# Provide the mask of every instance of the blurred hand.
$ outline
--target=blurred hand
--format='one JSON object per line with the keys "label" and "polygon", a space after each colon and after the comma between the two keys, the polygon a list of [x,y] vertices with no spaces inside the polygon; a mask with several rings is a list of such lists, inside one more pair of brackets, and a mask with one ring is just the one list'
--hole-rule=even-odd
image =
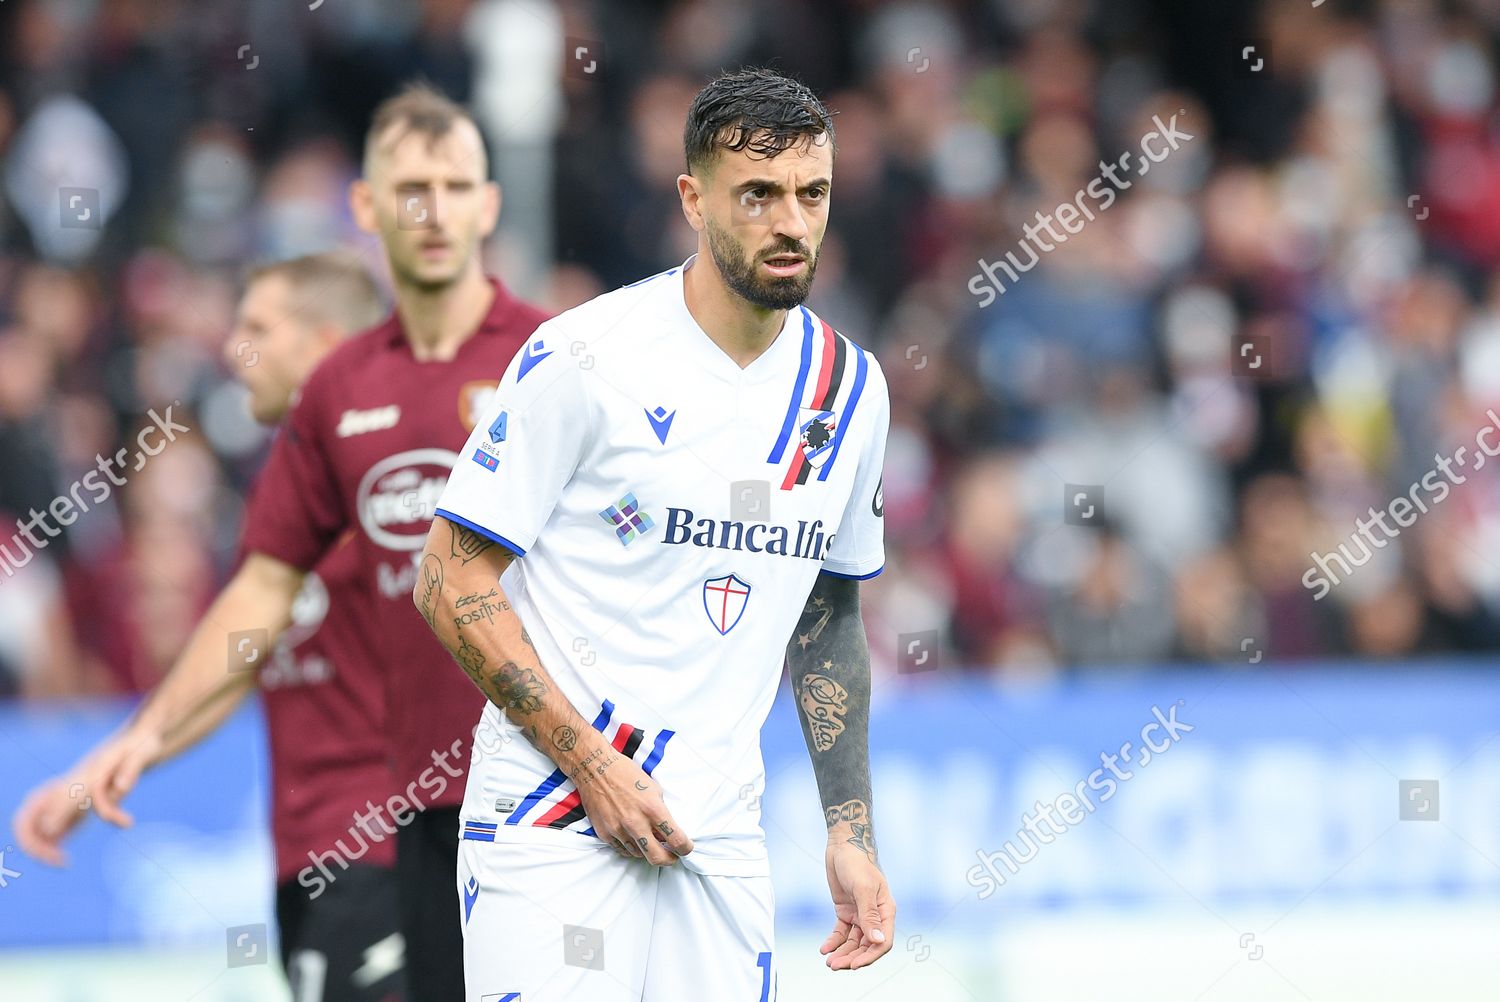
{"label": "blurred hand", "polygon": [[830,841],[826,854],[826,868],[836,919],[833,931],[820,948],[831,970],[856,970],[872,964],[891,949],[894,935],[895,904],[885,877],[873,860],[860,848],[842,841]]}
{"label": "blurred hand", "polygon": [[147,733],[127,732],[108,740],[67,775],[43,783],[30,793],[13,819],[13,828],[20,848],[28,855],[54,866],[65,865],[66,856],[61,847],[62,842],[91,810],[103,819],[121,828],[133,826],[133,817],[121,807],[121,801],[133,790],[142,772],[157,760],[163,747],[159,738]]}

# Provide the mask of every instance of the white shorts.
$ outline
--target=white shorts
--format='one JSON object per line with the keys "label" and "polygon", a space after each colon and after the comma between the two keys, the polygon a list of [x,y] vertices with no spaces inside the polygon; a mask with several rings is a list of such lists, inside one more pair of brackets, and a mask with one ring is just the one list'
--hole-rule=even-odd
{"label": "white shorts", "polygon": [[774,901],[770,877],[711,876],[693,872],[681,864],[660,868],[641,860],[625,858],[596,842],[485,842],[467,839],[460,841],[458,877],[463,928],[466,1002],[556,1002],[587,999],[593,1002],[771,1002],[777,998],[773,945]]}

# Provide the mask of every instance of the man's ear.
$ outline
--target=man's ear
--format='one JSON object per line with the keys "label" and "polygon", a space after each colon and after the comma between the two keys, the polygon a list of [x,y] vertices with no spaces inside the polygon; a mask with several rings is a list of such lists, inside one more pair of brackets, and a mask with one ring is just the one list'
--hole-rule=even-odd
{"label": "man's ear", "polygon": [[496,229],[503,201],[503,194],[499,184],[493,181],[485,182],[480,222],[481,226],[480,231],[483,236],[488,236]]}
{"label": "man's ear", "polygon": [[347,332],[339,325],[330,321],[325,321],[307,327],[307,335],[311,342],[309,354],[319,361],[336,347],[346,336]]}
{"label": "man's ear", "polygon": [[351,213],[358,227],[367,234],[378,235],[379,229],[374,202],[373,189],[367,180],[359,178],[351,182],[348,198]]}
{"label": "man's ear", "polygon": [[677,179],[677,186],[684,216],[693,230],[700,232],[705,229],[705,222],[702,210],[702,200],[703,196],[701,179],[688,174],[680,174]]}

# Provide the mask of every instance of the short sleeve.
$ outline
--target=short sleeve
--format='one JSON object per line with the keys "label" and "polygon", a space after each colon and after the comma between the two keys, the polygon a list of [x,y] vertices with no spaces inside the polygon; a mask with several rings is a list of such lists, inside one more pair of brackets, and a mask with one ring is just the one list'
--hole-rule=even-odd
{"label": "short sleeve", "polygon": [[831,546],[821,568],[822,572],[849,578],[870,578],[880,573],[885,563],[882,482],[884,459],[889,426],[890,408],[887,385],[879,365],[871,359],[871,379],[862,402],[870,408],[853,488]]}
{"label": "short sleeve", "polygon": [[591,434],[591,411],[583,374],[571,356],[546,349],[549,344],[566,344],[566,338],[551,324],[544,324],[516,355],[501,380],[487,410],[475,426],[461,452],[436,509],[436,514],[488,537],[522,556],[532,547],[578,465]]}
{"label": "short sleeve", "polygon": [[246,509],[241,553],[260,552],[299,568],[310,571],[349,525],[335,470],[329,458],[318,417],[320,383],[315,372],[274,441],[268,461],[254,484]]}

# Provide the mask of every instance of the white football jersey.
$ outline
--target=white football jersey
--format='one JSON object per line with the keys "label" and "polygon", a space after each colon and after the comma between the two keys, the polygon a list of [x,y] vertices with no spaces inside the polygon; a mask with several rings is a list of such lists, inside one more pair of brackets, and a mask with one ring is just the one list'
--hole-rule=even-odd
{"label": "white football jersey", "polygon": [[[879,573],[884,563],[881,475],[890,412],[886,381],[874,357],[803,308],[790,310],[779,336],[743,370],[702,331],[686,307],[683,280],[684,265],[599,297],[543,324],[511,363],[465,447],[438,504],[438,513],[520,553],[500,581],[550,676],[583,717],[660,782],[668,809],[696,844],[684,864],[709,874],[754,875],[768,872],[758,808],[764,777],[758,737],[778,686],[787,647],[818,572],[865,579]],[[485,707],[462,808],[464,837],[492,842],[594,837],[572,782],[523,738],[495,706]]]}

